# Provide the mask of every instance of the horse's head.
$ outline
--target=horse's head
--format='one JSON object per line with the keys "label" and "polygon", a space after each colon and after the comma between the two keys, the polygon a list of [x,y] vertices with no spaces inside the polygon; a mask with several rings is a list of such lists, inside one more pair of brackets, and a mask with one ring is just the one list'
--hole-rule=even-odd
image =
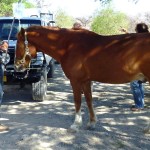
{"label": "horse's head", "polygon": [[18,33],[17,38],[16,50],[15,57],[14,66],[16,71],[23,71],[27,70],[30,66],[31,58],[36,56],[36,48],[28,42],[28,33],[24,30],[26,29],[21,28],[20,32]]}

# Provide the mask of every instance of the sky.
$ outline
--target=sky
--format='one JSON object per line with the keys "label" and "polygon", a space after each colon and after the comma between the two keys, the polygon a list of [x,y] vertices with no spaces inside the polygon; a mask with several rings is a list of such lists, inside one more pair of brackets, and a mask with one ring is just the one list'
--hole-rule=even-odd
{"label": "sky", "polygon": [[139,13],[150,12],[150,0],[139,0],[137,4],[135,4],[135,3],[128,0],[113,0],[114,3],[113,4],[117,11],[118,10],[124,12],[127,14],[131,15],[135,15]]}
{"label": "sky", "polygon": [[[45,1],[43,5],[45,6],[44,8],[45,10],[49,10],[53,13],[57,11],[55,10],[61,9],[65,10],[67,13],[74,17],[83,17],[90,16],[95,12],[99,9],[99,11],[102,7],[98,0],[95,3],[95,0],[43,0]],[[150,11],[150,0],[138,0],[140,1],[136,4],[135,4],[129,0],[113,0],[113,6],[116,10],[121,11],[127,14],[131,15],[135,15],[138,13],[142,13],[146,11]]]}
{"label": "sky", "polygon": [[94,12],[99,6],[99,2],[94,2],[94,0],[45,0],[45,4],[43,5],[49,5],[50,3],[50,9],[52,12],[56,12],[56,10],[60,9],[64,10],[69,14],[72,16],[76,17],[87,16],[88,16]]}

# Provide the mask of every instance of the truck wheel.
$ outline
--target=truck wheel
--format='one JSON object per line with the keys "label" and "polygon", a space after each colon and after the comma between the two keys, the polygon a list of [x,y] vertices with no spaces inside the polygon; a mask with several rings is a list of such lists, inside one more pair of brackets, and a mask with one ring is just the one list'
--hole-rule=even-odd
{"label": "truck wheel", "polygon": [[54,61],[52,60],[49,64],[48,68],[49,68],[47,75],[47,78],[53,78],[54,76]]}
{"label": "truck wheel", "polygon": [[33,83],[32,84],[32,96],[33,100],[39,101],[43,101],[45,99],[47,91],[47,70],[45,69],[42,74],[41,77],[40,81]]}

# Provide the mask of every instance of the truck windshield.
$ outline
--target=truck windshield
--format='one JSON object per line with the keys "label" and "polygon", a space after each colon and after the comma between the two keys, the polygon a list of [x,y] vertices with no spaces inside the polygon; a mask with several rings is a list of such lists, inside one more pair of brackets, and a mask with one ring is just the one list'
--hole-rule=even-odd
{"label": "truck windshield", "polygon": [[[10,40],[16,40],[16,36],[19,31],[21,27],[26,28],[33,25],[41,25],[41,21],[40,20],[28,19],[19,19],[21,20],[15,19],[12,29],[11,36],[10,35]],[[13,19],[3,19],[1,20],[0,21],[0,39],[3,40],[8,40],[8,36],[9,36],[12,24]]]}

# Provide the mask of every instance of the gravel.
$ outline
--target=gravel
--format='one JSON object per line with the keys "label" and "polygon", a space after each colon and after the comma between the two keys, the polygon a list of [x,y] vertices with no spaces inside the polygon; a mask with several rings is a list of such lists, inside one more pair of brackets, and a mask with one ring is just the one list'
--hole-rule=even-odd
{"label": "gravel", "polygon": [[144,134],[143,129],[147,126],[150,113],[150,103],[149,99],[150,95],[149,93],[150,89],[147,83],[145,85],[145,98],[146,108],[139,112],[131,112],[130,108],[133,103],[133,98],[130,89],[129,84],[121,84],[117,85],[105,84],[94,82],[93,93],[93,101],[98,120],[96,126],[95,130],[87,130],[86,126],[88,121],[88,112],[86,104],[83,96],[82,107],[83,125],[78,132],[72,133],[68,130],[74,119],[74,107],[72,91],[68,80],[63,73],[59,64],[56,65],[54,78],[48,80],[48,89],[47,98],[42,102],[33,101],[31,97],[31,87],[27,86],[23,89],[19,89],[19,86],[10,85],[5,86],[5,91],[4,100],[1,109],[1,123],[9,126],[10,130],[4,133],[0,133],[0,150],[132,150],[150,150],[150,134]]}

